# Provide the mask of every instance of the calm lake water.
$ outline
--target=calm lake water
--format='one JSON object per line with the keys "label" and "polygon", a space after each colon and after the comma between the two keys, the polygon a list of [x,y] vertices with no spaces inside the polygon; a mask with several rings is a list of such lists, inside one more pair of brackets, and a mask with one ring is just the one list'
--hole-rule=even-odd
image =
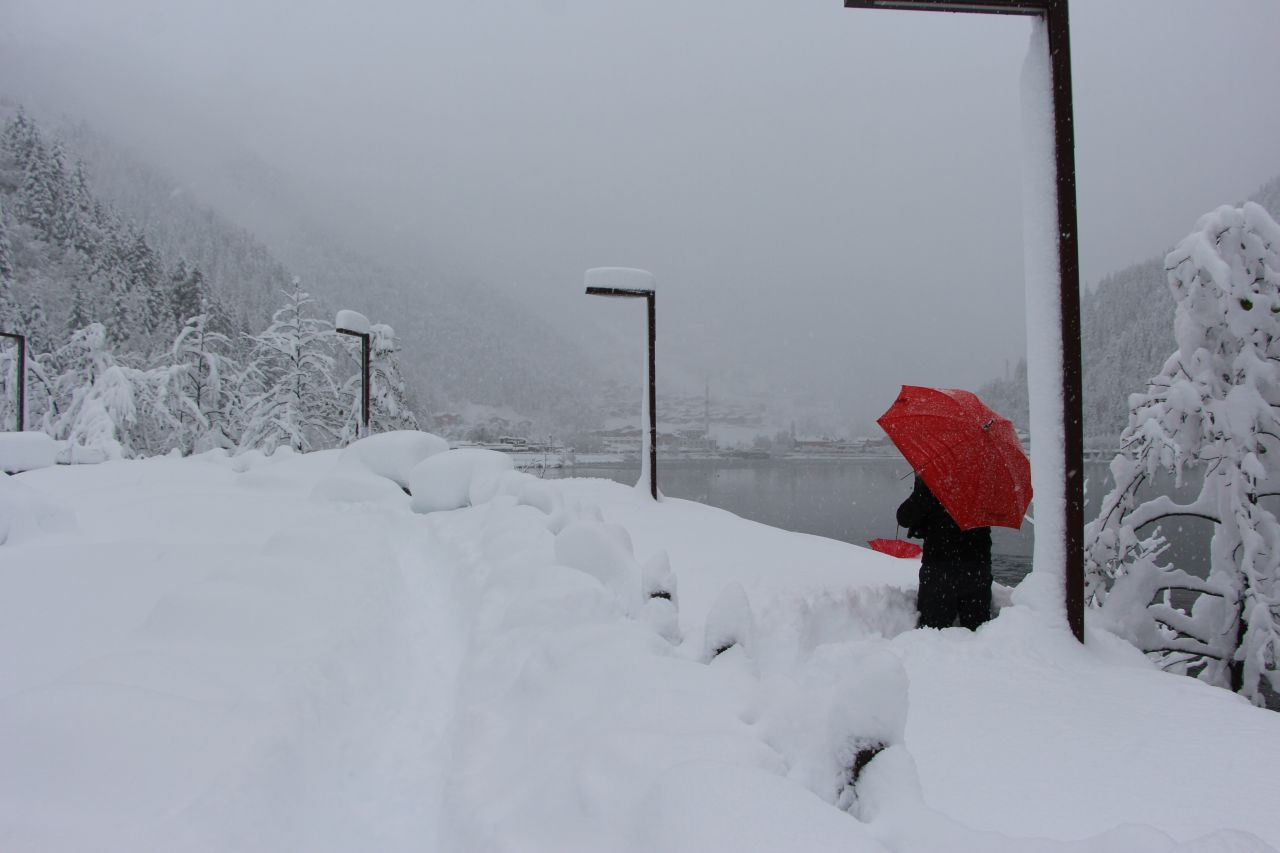
{"label": "calm lake water", "polygon": [[[707,460],[659,463],[659,484],[665,495],[706,503],[772,526],[863,545],[873,538],[900,538],[905,532],[896,527],[895,510],[913,488],[909,466],[900,458],[857,458],[841,459]],[[1032,524],[1025,522],[1021,530],[993,528],[993,573],[999,582],[1014,585],[1030,570],[1034,533]],[[1171,519],[1165,523],[1165,535],[1171,541],[1170,559],[1187,570],[1201,575],[1207,570],[1207,545],[1213,524],[1199,519]],[[561,471],[548,471],[548,476],[601,477],[631,485],[639,478],[639,466],[579,466]],[[1109,484],[1106,463],[1086,464],[1086,519],[1092,518]],[[1191,482],[1173,494],[1188,499],[1199,487]]]}

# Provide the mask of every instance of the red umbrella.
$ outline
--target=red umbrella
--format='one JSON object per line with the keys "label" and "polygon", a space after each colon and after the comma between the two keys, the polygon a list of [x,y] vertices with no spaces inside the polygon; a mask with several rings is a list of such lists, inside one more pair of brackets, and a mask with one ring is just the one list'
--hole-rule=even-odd
{"label": "red umbrella", "polygon": [[961,390],[903,386],[900,396],[877,421],[962,530],[985,526],[1019,527],[1032,497],[1029,463],[1011,422],[985,405],[975,394]]}
{"label": "red umbrella", "polygon": [[922,546],[902,539],[887,539],[879,538],[868,541],[869,546],[874,550],[899,558],[919,558],[922,554]]}

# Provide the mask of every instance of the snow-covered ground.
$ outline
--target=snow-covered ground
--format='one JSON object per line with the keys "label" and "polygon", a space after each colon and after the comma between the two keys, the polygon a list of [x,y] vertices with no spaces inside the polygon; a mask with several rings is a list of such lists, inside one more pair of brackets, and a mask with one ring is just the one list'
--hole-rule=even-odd
{"label": "snow-covered ground", "polygon": [[[36,470],[0,480],[0,508],[8,538],[0,548],[0,851],[436,850],[1247,851],[1280,848],[1274,780],[1280,761],[1280,717],[1191,679],[1160,674],[1128,646],[1094,628],[1085,648],[1025,606],[1010,606],[979,632],[912,630],[915,564],[838,542],[773,529],[691,501],[650,502],[635,490],[602,480],[541,481],[483,459],[448,464],[432,441],[403,439],[362,451],[154,459]],[[429,506],[474,502],[474,506],[417,513],[402,486],[426,482],[433,470],[466,486],[435,483]],[[872,740],[889,744],[848,788],[853,753]]]}

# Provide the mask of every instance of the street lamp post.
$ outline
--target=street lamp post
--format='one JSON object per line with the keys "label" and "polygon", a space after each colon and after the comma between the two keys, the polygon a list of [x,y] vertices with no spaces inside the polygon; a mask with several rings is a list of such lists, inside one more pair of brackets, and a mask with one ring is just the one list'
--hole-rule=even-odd
{"label": "street lamp post", "polygon": [[[868,8],[1032,16],[1042,21],[1046,29],[1051,74],[1057,229],[1058,303],[1061,328],[1061,356],[1059,376],[1061,381],[1063,446],[1065,475],[1061,492],[1046,502],[1051,506],[1062,505],[1062,531],[1064,563],[1064,596],[1068,625],[1078,640],[1084,641],[1083,529],[1084,525],[1082,391],[1077,210],[1068,11],[1068,0],[859,0],[844,0],[845,8]],[[1053,433],[1054,419],[1047,418],[1045,432]],[[1041,440],[1052,440],[1052,435],[1041,435]]]}
{"label": "street lamp post", "polygon": [[336,333],[357,337],[361,340],[362,354],[362,397],[360,437],[367,437],[370,433],[371,326],[366,316],[354,311],[344,310],[338,312],[335,322]]}
{"label": "street lamp post", "polygon": [[656,292],[652,275],[645,270],[622,268],[596,268],[588,270],[585,277],[587,294],[615,298],[645,298],[647,305],[648,334],[647,389],[648,431],[648,448],[642,448],[642,459],[647,458],[649,486],[650,495],[654,500],[658,500],[657,473],[657,446],[658,442],[656,410]]}
{"label": "street lamp post", "polygon": [[18,353],[18,379],[16,393],[16,431],[20,432],[25,429],[25,399],[26,377],[26,338],[23,334],[8,332],[0,332],[0,337],[10,338],[16,341]]}

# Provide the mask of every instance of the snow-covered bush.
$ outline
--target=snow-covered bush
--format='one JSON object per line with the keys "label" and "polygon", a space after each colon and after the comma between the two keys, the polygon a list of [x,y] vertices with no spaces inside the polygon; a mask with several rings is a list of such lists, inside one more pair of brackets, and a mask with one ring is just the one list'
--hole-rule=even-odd
{"label": "snow-covered bush", "polygon": [[[1103,501],[1100,514],[1086,529],[1087,591],[1112,627],[1158,659],[1162,666],[1235,690],[1261,705],[1263,678],[1280,687],[1276,669],[1280,640],[1280,522],[1259,500],[1280,490],[1273,480],[1280,448],[1280,227],[1257,203],[1237,208],[1224,206],[1201,218],[1195,230],[1166,256],[1167,279],[1177,305],[1174,331],[1178,347],[1143,393],[1130,396],[1130,422],[1122,437],[1122,450],[1110,466],[1115,485]],[[1165,544],[1155,524],[1172,516],[1196,516],[1214,521],[1209,576],[1203,579],[1161,562]],[[1162,494],[1141,501],[1139,495],[1159,471],[1171,472],[1180,484],[1184,470],[1202,471],[1204,484],[1195,500],[1183,505]],[[1200,593],[1190,613],[1173,607],[1168,592],[1177,588]]]}
{"label": "snow-covered bush", "polygon": [[135,383],[138,371],[118,364],[110,349],[105,328],[101,324],[93,323],[74,333],[66,344],[44,358],[38,374],[44,394],[38,424],[41,429],[55,438],[78,446],[101,450],[109,459],[135,455],[130,444],[130,429],[136,424],[138,412],[135,399]]}

